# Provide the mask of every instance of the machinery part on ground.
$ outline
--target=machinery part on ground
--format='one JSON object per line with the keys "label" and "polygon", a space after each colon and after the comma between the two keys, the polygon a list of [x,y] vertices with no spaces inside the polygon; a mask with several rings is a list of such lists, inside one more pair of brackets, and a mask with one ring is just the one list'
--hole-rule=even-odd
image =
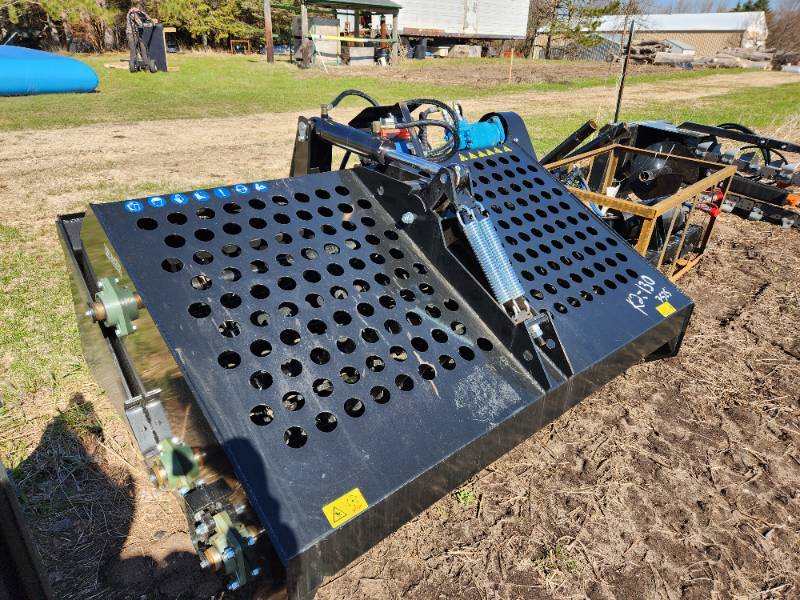
{"label": "machinery part on ground", "polygon": [[151,466],[153,481],[160,487],[172,490],[176,490],[183,494],[187,492],[193,487],[200,474],[200,468],[204,461],[204,454],[200,449],[192,448],[175,438],[161,441],[157,446],[159,453]]}
{"label": "machinery part on ground", "polygon": [[[800,227],[800,213],[792,206],[790,186],[800,186],[800,144],[759,135],[748,127],[734,123],[724,123],[716,127],[686,121],[678,126],[666,121],[642,121],[627,123],[611,123],[601,128],[596,137],[574,150],[547,162],[551,162],[585,153],[610,144],[621,144],[641,148],[652,148],[658,144],[670,144],[681,154],[720,164],[736,166],[738,172],[732,181],[728,194],[729,205],[742,207],[731,211],[746,218],[755,219],[762,217],[772,223]],[[704,176],[702,172],[682,173],[683,184],[691,184]],[[723,151],[723,144],[730,142],[745,144],[739,151]],[[797,155],[797,160],[790,161],[788,155]],[[620,173],[617,178],[621,179],[625,176]]]}
{"label": "machinery part on ground", "polygon": [[[82,316],[79,325],[87,362],[129,424],[149,464],[164,465],[165,440],[180,437],[179,447],[200,448],[208,456],[180,496],[202,564],[228,574],[231,588],[255,577],[286,585],[290,599],[310,598],[324,577],[339,570],[479,470],[520,443],[598,387],[640,360],[672,356],[678,351],[693,308],[692,301],[653,268],[540,165],[520,117],[510,112],[485,115],[480,122],[498,119],[505,133],[502,144],[458,152],[442,162],[429,161],[412,143],[402,147],[374,131],[373,123],[388,119],[408,123],[417,106],[368,106],[347,125],[325,116],[299,119],[290,177],[89,206],[86,213],[59,217],[58,226],[70,270],[77,315],[82,315],[104,277],[114,277],[139,293],[148,309],[139,316],[136,336],[120,336]],[[335,172],[330,165],[334,147],[358,156],[357,166]],[[473,211],[475,230],[464,230],[463,211]],[[187,449],[175,455],[191,465]]]}
{"label": "machinery part on ground", "polygon": [[229,591],[234,591],[253,579],[261,575],[263,569],[255,564],[255,557],[250,549],[256,545],[259,534],[257,530],[245,526],[240,522],[232,518],[227,511],[222,511],[213,515],[213,533],[209,538],[209,545],[203,553],[203,563],[213,572],[219,572],[225,574],[228,580],[227,587]]}
{"label": "machinery part on ground", "polygon": [[19,600],[48,600],[54,597],[39,555],[33,543],[17,498],[17,491],[4,466],[0,462],[0,598]]}
{"label": "machinery part on ground", "polygon": [[133,323],[139,316],[139,309],[144,307],[141,297],[135,292],[130,291],[127,287],[120,285],[119,277],[104,277],[97,282],[98,291],[95,295],[95,300],[86,312],[86,316],[90,316],[95,322],[102,321],[106,326],[114,330],[117,336],[125,336],[136,331],[137,327]]}
{"label": "machinery part on ground", "polygon": [[736,214],[744,218],[751,220],[763,220],[780,226],[784,228],[800,227],[800,213],[796,210],[777,206],[767,203],[760,203],[745,197],[739,196],[729,193],[727,197],[720,207],[723,212]]}
{"label": "machinery part on ground", "polygon": [[[546,168],[554,174],[580,198],[612,229],[625,239],[656,268],[661,270],[674,282],[702,259],[736,169],[691,157],[673,141],[656,142],[645,149],[616,144],[598,148],[548,164]],[[684,186],[684,179],[692,180],[695,173],[703,173],[704,177]]]}

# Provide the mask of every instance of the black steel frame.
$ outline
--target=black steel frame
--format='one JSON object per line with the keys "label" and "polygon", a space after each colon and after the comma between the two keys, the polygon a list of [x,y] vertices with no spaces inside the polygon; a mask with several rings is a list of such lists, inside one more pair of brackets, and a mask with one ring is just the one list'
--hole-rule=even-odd
{"label": "black steel frame", "polygon": [[[145,397],[152,386],[143,374],[153,370],[152,358],[135,340],[159,338],[185,377],[191,405],[200,407],[286,568],[290,597],[308,598],[326,575],[333,574],[448,492],[624,370],[643,359],[668,357],[677,353],[693,309],[692,302],[650,266],[619,237],[593,216],[539,165],[521,119],[513,113],[499,113],[507,132],[506,143],[486,154],[459,154],[440,166],[402,156],[364,131],[323,119],[300,119],[292,168],[294,178],[269,183],[269,190],[212,206],[230,222],[220,229],[213,219],[202,222],[209,240],[256,223],[264,237],[275,235],[276,250],[267,249],[269,272],[235,281],[215,279],[212,291],[194,292],[184,278],[204,270],[192,262],[192,250],[209,246],[166,233],[177,223],[199,224],[194,213],[209,204],[146,210],[143,217],[126,213],[122,203],[93,205],[87,214],[59,218],[59,229],[77,290],[77,308],[96,287],[96,278],[115,273],[143,297],[149,318],[129,340],[108,340],[104,350],[114,358],[110,363],[86,356],[100,378],[141,380]],[[353,294],[353,301],[371,301],[374,292],[410,298],[409,312],[424,316],[426,309],[392,278],[396,271],[434,301],[447,293],[468,333],[441,346],[451,354],[483,335],[486,355],[474,353],[455,371],[440,370],[435,388],[418,381],[414,394],[371,409],[377,416],[370,423],[388,439],[376,440],[343,422],[344,432],[337,438],[317,434],[308,450],[287,449],[240,417],[253,391],[236,385],[236,371],[215,371],[220,339],[217,332],[206,334],[204,321],[186,316],[185,303],[201,297],[217,312],[216,294],[279,281],[281,249],[300,251],[285,237],[288,226],[272,224],[264,207],[275,202],[304,214],[304,231],[318,227],[342,251],[348,236],[350,265],[359,264],[364,281],[378,281],[378,290]],[[484,202],[493,219],[542,330],[545,344],[537,344],[495,301],[449,210],[468,202]],[[354,486],[362,487],[370,508],[339,527],[331,529],[320,514],[321,503]],[[353,466],[365,460],[361,448],[370,456],[359,468],[342,475],[331,491],[322,490],[313,465],[331,455]],[[313,286],[301,282],[298,288],[258,301],[247,298],[240,309],[222,309],[222,319],[238,319],[236,310],[277,307],[278,300],[300,305]],[[333,145],[360,154],[363,164],[351,170],[330,173]],[[305,341],[293,350],[272,337],[272,359],[303,358]],[[379,255],[393,250],[422,275],[383,266]],[[180,275],[165,274],[160,267],[164,252],[161,239],[184,267]],[[488,384],[459,392],[453,405],[455,388],[482,376]],[[391,332],[380,335],[378,355],[398,340]],[[658,315],[655,294],[670,298],[670,310]],[[336,202],[345,215],[339,235],[332,210]],[[361,227],[390,237],[379,243],[359,232]],[[256,255],[247,253],[223,259],[236,266]],[[492,397],[502,386],[505,406],[491,407]],[[313,408],[332,405],[309,394],[305,402]],[[335,185],[350,194],[327,201]],[[425,422],[439,423],[438,435],[430,437]],[[381,321],[364,316],[362,322],[382,330]],[[331,369],[310,366],[311,379]],[[276,413],[278,422],[303,417]],[[384,465],[380,478],[369,470],[372,465]],[[367,356],[357,343],[354,358]],[[332,307],[316,314],[330,319]],[[132,365],[130,374],[115,365]]]}

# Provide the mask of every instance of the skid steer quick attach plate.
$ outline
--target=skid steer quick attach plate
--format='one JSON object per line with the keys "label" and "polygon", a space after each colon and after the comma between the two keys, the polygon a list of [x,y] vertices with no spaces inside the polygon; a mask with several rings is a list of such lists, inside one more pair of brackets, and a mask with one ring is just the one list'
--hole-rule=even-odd
{"label": "skid steer quick attach plate", "polygon": [[82,242],[103,249],[94,272],[114,270],[138,292],[239,479],[288,572],[290,594],[302,595],[449,491],[626,368],[645,357],[676,350],[692,309],[692,302],[611,232],[518,146],[511,144],[495,156],[464,160],[535,308],[550,310],[574,374],[545,392],[458,293],[459,281],[447,282],[383,207],[400,200],[382,188],[373,194],[358,169],[146,199],[90,206],[82,230],[99,233]]}

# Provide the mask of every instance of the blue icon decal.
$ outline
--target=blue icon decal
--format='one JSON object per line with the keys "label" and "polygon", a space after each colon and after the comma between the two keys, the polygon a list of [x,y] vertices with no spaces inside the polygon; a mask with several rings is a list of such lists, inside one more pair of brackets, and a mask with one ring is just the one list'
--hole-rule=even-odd
{"label": "blue icon decal", "polygon": [[243,184],[242,184],[238,184],[234,186],[234,190],[239,194],[246,194],[249,190],[248,186]]}
{"label": "blue icon decal", "polygon": [[192,196],[198,201],[203,202],[208,201],[210,197],[208,193],[204,191],[200,190],[192,192]]}
{"label": "blue icon decal", "polygon": [[181,206],[187,203],[189,201],[188,200],[184,195],[180,194],[174,194],[170,196],[170,201],[175,204]]}
{"label": "blue icon decal", "polygon": [[262,182],[258,182],[253,184],[253,186],[255,190],[260,192],[265,191],[267,190],[269,186],[266,183]]}
{"label": "blue icon decal", "polygon": [[227,198],[231,195],[229,191],[225,188],[214,188],[214,193],[217,197],[222,198],[222,199]]}
{"label": "blue icon decal", "polygon": [[126,210],[133,213],[137,213],[143,211],[143,205],[140,201],[133,200],[125,202],[124,206]]}
{"label": "blue icon decal", "polygon": [[166,202],[164,198],[159,196],[155,196],[148,199],[148,204],[155,208],[161,208],[165,206]]}

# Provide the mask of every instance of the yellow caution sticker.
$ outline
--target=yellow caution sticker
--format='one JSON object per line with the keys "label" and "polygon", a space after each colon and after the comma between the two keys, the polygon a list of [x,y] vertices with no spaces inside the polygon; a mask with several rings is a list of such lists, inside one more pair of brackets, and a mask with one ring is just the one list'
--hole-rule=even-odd
{"label": "yellow caution sticker", "polygon": [[332,527],[336,528],[367,509],[368,505],[364,497],[358,488],[353,489],[323,507],[322,510]]}
{"label": "yellow caution sticker", "polygon": [[656,307],[656,309],[664,318],[676,312],[676,308],[669,302],[664,302]]}
{"label": "yellow caution sticker", "polygon": [[507,152],[513,152],[513,150],[507,146],[503,145],[502,149],[496,146],[492,148],[485,148],[481,150],[476,150],[477,154],[474,152],[463,152],[459,153],[459,161],[464,162],[481,158],[485,158],[497,154],[501,154]]}

